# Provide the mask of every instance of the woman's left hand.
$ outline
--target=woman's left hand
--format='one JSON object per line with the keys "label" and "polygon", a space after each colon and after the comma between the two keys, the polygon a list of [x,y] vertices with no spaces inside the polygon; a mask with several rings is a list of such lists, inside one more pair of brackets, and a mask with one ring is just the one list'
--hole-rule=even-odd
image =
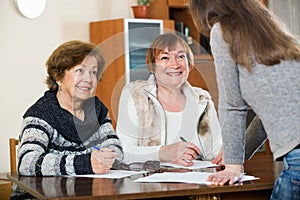
{"label": "woman's left hand", "polygon": [[243,165],[229,164],[227,165],[225,165],[225,169],[214,174],[209,176],[207,180],[208,181],[212,183],[214,185],[219,185],[221,186],[227,183],[231,184],[230,185],[234,184],[238,181],[240,180],[241,176],[243,173]]}

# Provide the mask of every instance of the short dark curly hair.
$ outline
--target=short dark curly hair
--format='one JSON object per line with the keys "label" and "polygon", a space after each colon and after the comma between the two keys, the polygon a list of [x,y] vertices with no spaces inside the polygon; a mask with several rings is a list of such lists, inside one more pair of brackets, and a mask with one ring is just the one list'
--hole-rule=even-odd
{"label": "short dark curly hair", "polygon": [[80,41],[74,40],[62,44],[55,49],[48,59],[46,63],[47,73],[48,74],[45,82],[48,86],[49,90],[54,91],[58,90],[58,86],[57,81],[61,80],[64,76],[66,70],[69,70],[79,64],[88,56],[95,56],[98,63],[98,72],[97,76],[98,81],[102,73],[104,68],[105,62],[100,49],[93,44]]}

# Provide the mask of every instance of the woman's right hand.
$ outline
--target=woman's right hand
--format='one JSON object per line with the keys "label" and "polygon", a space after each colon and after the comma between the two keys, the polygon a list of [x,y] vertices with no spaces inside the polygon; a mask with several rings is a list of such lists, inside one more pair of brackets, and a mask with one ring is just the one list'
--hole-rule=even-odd
{"label": "woman's right hand", "polygon": [[113,150],[114,149],[104,148],[100,150],[98,150],[92,151],[91,156],[91,163],[93,171],[95,174],[99,174],[108,173],[114,162],[117,155]]}
{"label": "woman's right hand", "polygon": [[178,142],[173,144],[162,146],[159,151],[159,157],[160,161],[178,164],[184,166],[189,166],[193,165],[192,159],[193,160],[197,158],[197,157],[201,152],[199,148],[195,145],[193,143],[187,142]]}
{"label": "woman's right hand", "polygon": [[208,177],[207,181],[210,181],[213,185],[217,185],[221,186],[227,183],[228,183],[231,185],[235,183],[240,180],[240,179],[243,174],[243,165],[237,164],[225,164],[225,169],[221,171],[217,172],[213,174]]}

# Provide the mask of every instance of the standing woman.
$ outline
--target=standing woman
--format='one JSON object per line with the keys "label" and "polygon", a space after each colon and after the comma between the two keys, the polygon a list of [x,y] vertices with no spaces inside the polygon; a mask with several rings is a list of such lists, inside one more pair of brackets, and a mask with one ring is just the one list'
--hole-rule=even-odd
{"label": "standing woman", "polygon": [[300,47],[299,42],[259,0],[192,0],[190,6],[193,19],[200,32],[209,36],[216,69],[219,92],[219,114],[222,131],[224,154],[225,170],[208,177],[215,185],[222,185],[228,182],[232,184],[236,178],[243,172],[243,168],[245,144],[245,129],[247,109],[251,108],[261,121],[270,141],[270,146],[275,160],[284,160],[284,169],[274,185],[271,199],[300,199],[300,96]]}

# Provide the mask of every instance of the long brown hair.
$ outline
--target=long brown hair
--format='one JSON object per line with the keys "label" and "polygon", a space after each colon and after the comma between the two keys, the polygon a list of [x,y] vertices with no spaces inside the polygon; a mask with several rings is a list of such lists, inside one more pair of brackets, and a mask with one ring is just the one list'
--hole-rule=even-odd
{"label": "long brown hair", "polygon": [[254,62],[270,66],[277,64],[282,60],[300,60],[300,49],[299,42],[296,37],[289,33],[285,25],[280,22],[259,0],[191,0],[190,7],[191,13],[195,24],[199,31],[205,35],[209,36],[211,27],[218,22],[220,23],[224,39],[229,45],[230,52],[231,56],[236,63],[246,67],[250,72]]}

